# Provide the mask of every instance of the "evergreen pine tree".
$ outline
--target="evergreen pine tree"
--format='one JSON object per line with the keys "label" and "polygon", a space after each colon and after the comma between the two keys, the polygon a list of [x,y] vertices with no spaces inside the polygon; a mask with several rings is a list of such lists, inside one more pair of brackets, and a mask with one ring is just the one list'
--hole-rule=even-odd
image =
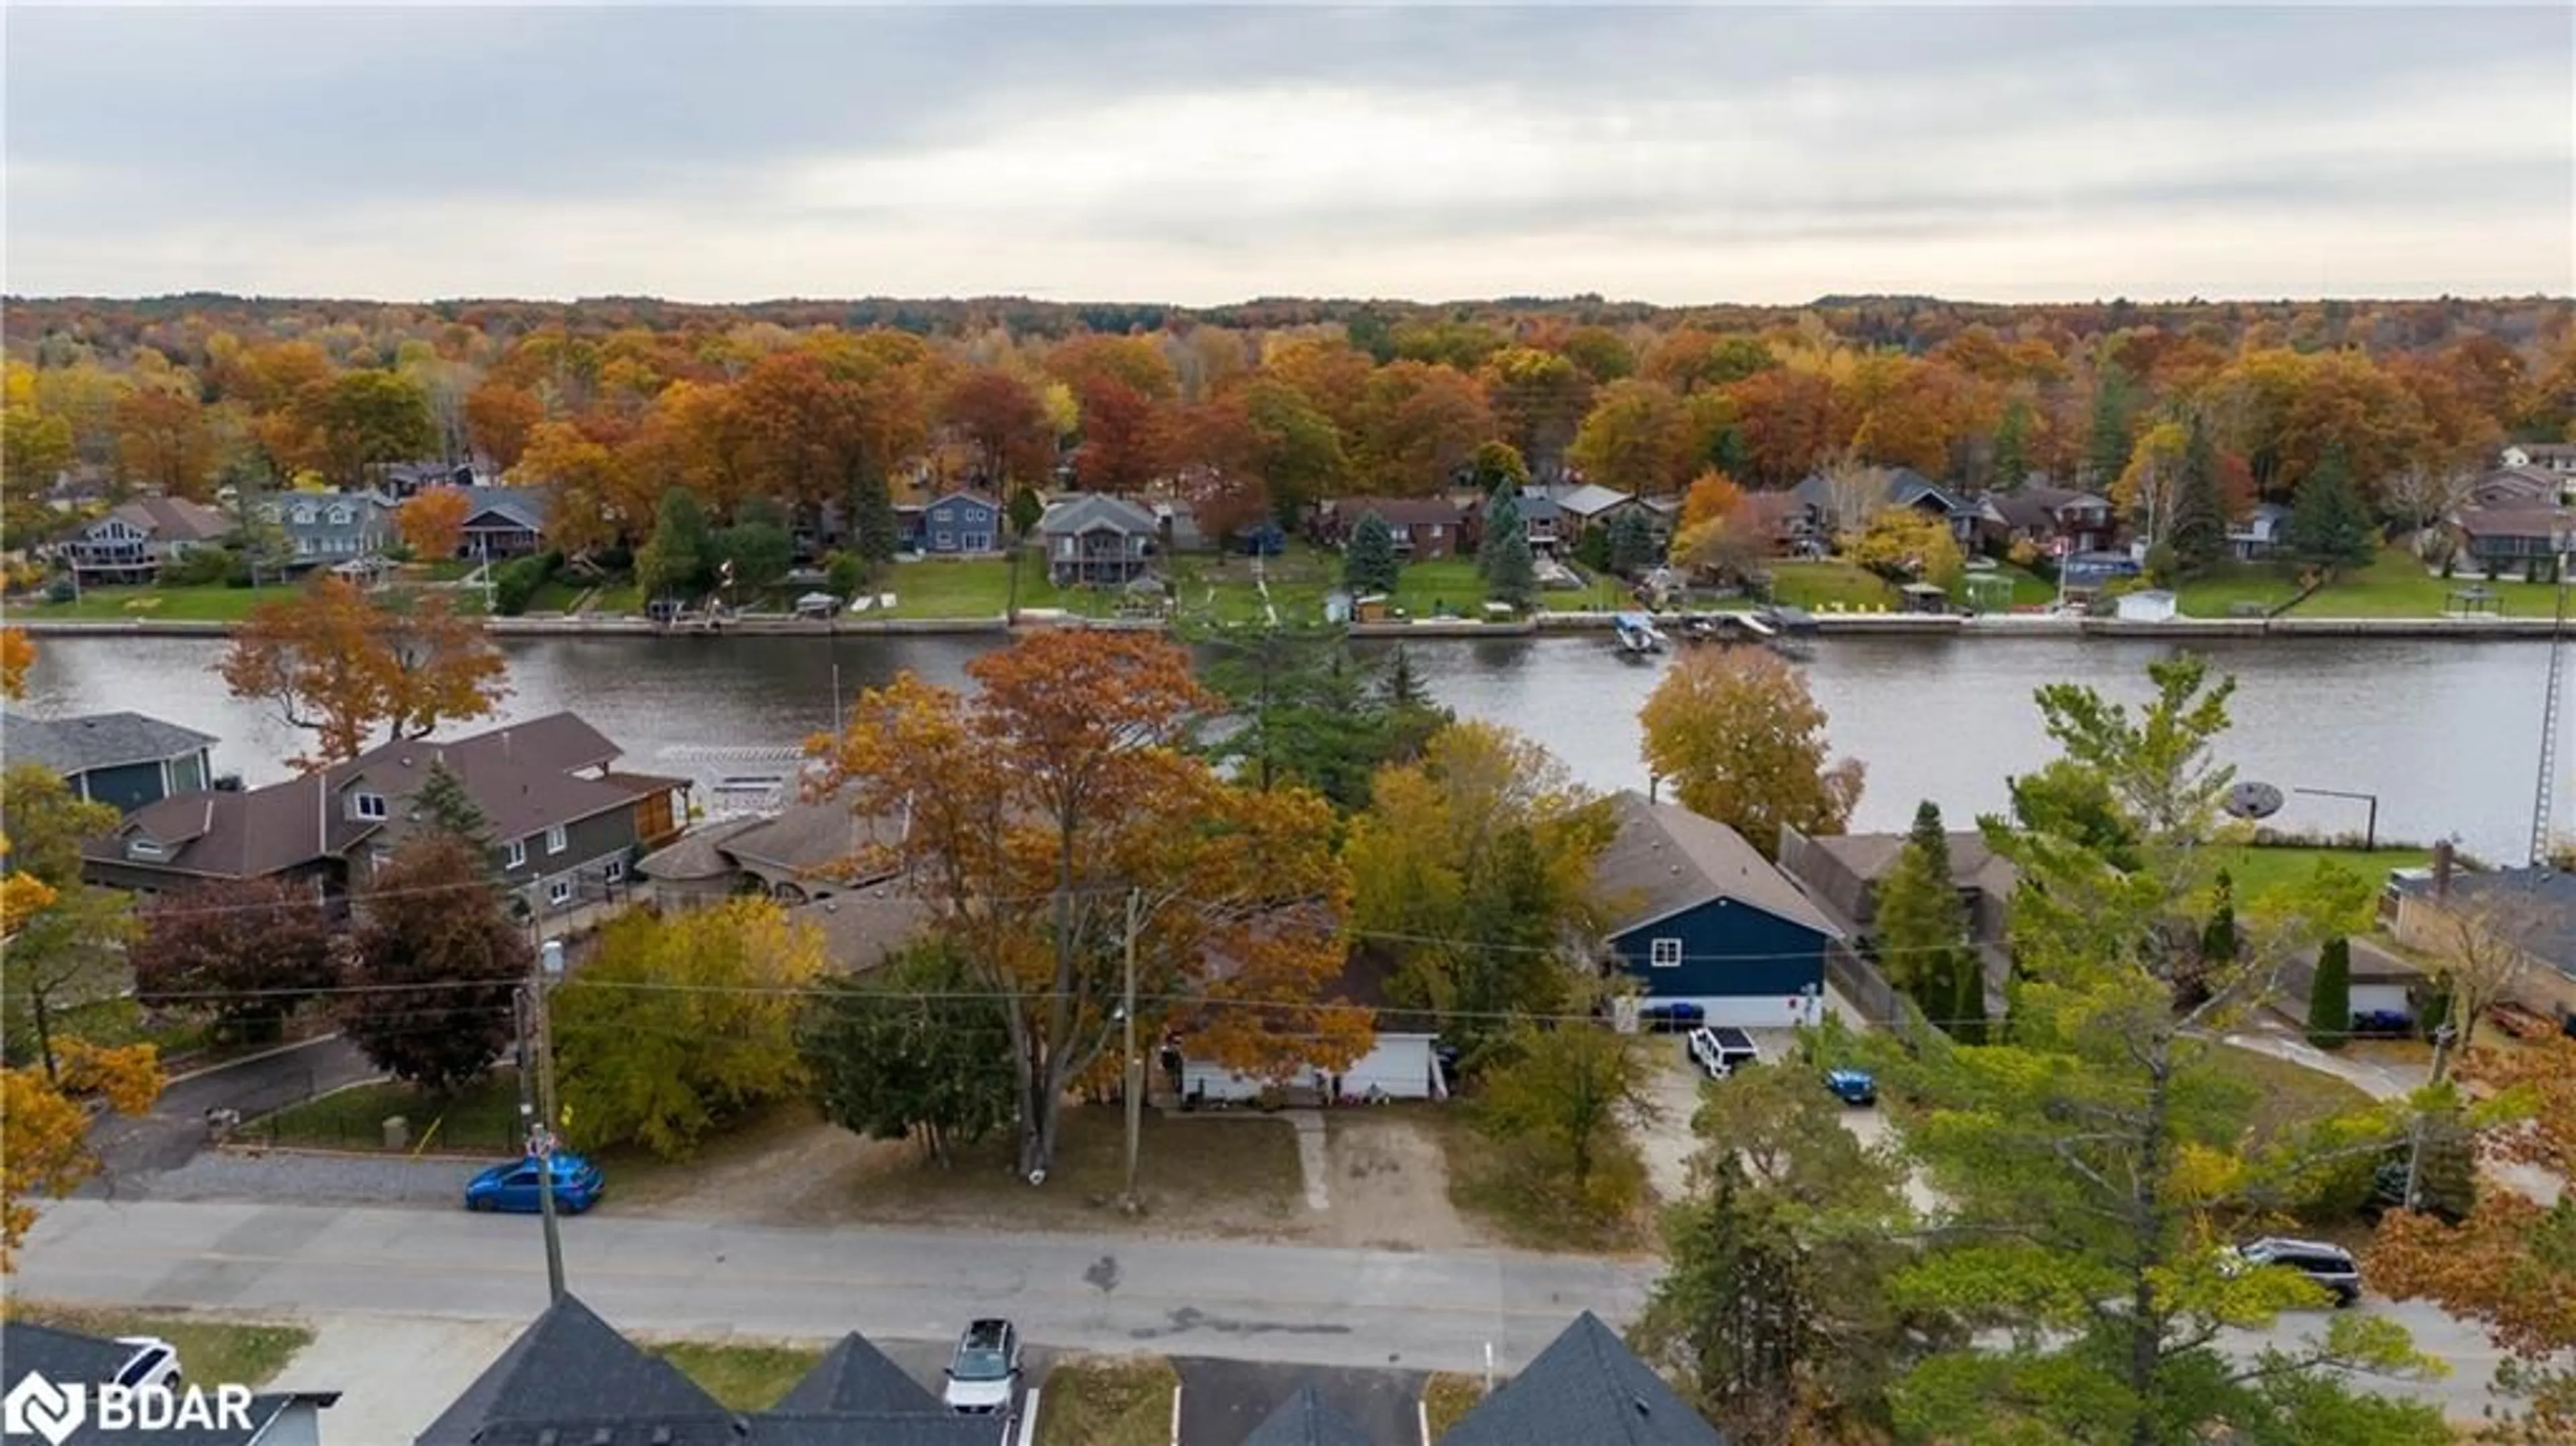
{"label": "evergreen pine tree", "polygon": [[2022,486],[2029,472],[2028,437],[2031,413],[2027,402],[2017,398],[2007,404],[1993,439],[1992,473],[1994,485],[2003,490],[2016,490]]}
{"label": "evergreen pine tree", "polygon": [[1982,968],[1970,940],[1967,915],[1952,874],[1946,832],[1938,806],[1927,799],[1920,804],[1912,828],[1893,868],[1879,886],[1875,922],[1880,958],[1890,980],[1907,993],[1928,1018],[1964,1042],[1981,1042],[1984,1007]]}
{"label": "evergreen pine tree", "polygon": [[2367,565],[2375,555],[2377,539],[2369,513],[2351,479],[2348,467],[2339,451],[2329,453],[2297,484],[2286,532],[2293,552],[2300,560],[2332,570]]}
{"label": "evergreen pine tree", "polygon": [[1537,602],[1538,584],[1534,559],[1524,526],[1516,526],[1492,547],[1492,555],[1487,572],[1490,594],[1494,600],[1503,602],[1518,610],[1528,610]]}
{"label": "evergreen pine tree", "polygon": [[414,798],[420,824],[424,827],[461,838],[488,855],[494,847],[488,818],[454,771],[440,759],[434,757]]}
{"label": "evergreen pine tree", "polygon": [[2135,400],[2129,376],[2117,363],[2104,363],[2097,376],[2087,440],[2086,465],[2093,486],[2105,488],[2122,475],[2132,455]]}
{"label": "evergreen pine tree", "polygon": [[1490,582],[1493,575],[1493,561],[1504,538],[1517,533],[1526,541],[1526,524],[1519,507],[1516,488],[1504,488],[1494,492],[1486,510],[1483,535],[1477,558],[1478,572]]}
{"label": "evergreen pine tree", "polygon": [[851,524],[857,551],[865,559],[880,564],[891,562],[896,555],[900,538],[888,487],[883,477],[869,476],[852,489],[851,504],[852,514]]}
{"label": "evergreen pine tree", "polygon": [[1659,549],[1655,546],[1652,526],[1641,509],[1632,507],[1619,513],[1609,528],[1610,570],[1621,575],[1633,578],[1648,569],[1657,561]]}
{"label": "evergreen pine tree", "polygon": [[2225,557],[2227,526],[2214,446],[2204,426],[2196,418],[2192,423],[2183,460],[2183,472],[2177,496],[2174,517],[2166,541],[2184,572],[2200,572]]}
{"label": "evergreen pine tree", "polygon": [[1357,595],[1390,594],[1396,589],[1400,571],[1391,529],[1383,517],[1373,511],[1361,517],[1346,546],[1343,572],[1345,584]]}
{"label": "evergreen pine tree", "polygon": [[2202,959],[2211,963],[2230,963],[2238,957],[2240,940],[2233,905],[2232,874],[2222,868],[2216,876],[2212,914],[2204,928],[2201,944]]}
{"label": "evergreen pine tree", "polygon": [[2321,1049],[2339,1049],[2348,1041],[2351,1023],[2349,944],[2345,938],[2338,937],[2327,940],[2320,948],[2309,999],[2306,1035],[2309,1043]]}

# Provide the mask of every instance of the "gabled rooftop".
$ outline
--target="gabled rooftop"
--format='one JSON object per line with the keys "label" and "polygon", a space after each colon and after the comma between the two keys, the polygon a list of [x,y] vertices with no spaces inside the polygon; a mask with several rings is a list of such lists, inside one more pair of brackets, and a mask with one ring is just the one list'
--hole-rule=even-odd
{"label": "gabled rooftop", "polygon": [[1520,1373],[1482,1402],[1441,1439],[1440,1446],[1727,1446],[1727,1440],[1684,1402],[1595,1315],[1586,1311]]}
{"label": "gabled rooftop", "polygon": [[15,713],[0,716],[0,744],[10,762],[34,762],[66,777],[82,772],[183,757],[216,744],[216,737],[135,712],[115,712],[45,720]]}
{"label": "gabled rooftop", "polygon": [[1626,790],[1611,799],[1618,832],[1594,865],[1593,887],[1609,910],[1608,931],[1613,937],[1721,898],[1745,904],[1828,937],[1839,937],[1840,931],[1796,885],[1731,828],[1674,803],[1650,802],[1641,794]]}

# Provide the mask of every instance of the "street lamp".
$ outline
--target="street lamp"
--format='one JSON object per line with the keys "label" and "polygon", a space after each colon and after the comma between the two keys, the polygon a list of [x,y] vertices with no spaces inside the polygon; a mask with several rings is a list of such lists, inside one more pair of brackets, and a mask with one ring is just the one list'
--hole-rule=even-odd
{"label": "street lamp", "polygon": [[2375,851],[2376,824],[2379,802],[2377,795],[2371,793],[2299,787],[2292,791],[2304,795],[2339,798],[2366,802],[2368,806],[2365,840],[2365,852]]}

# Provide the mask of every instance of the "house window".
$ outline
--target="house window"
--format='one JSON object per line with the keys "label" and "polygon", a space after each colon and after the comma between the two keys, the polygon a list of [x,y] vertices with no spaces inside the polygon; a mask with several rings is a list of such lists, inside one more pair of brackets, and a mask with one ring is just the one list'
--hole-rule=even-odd
{"label": "house window", "polygon": [[1659,937],[1650,942],[1650,966],[1657,968],[1677,968],[1683,961],[1683,940],[1673,937]]}
{"label": "house window", "polygon": [[988,533],[966,533],[963,538],[963,550],[970,552],[983,552],[992,550],[992,536]]}
{"label": "house window", "polygon": [[369,820],[384,820],[389,816],[385,798],[381,794],[363,793],[352,794],[350,810],[352,817]]}
{"label": "house window", "polygon": [[550,904],[559,907],[567,905],[572,901],[574,894],[574,882],[569,876],[559,876],[547,882],[547,897]]}
{"label": "house window", "polygon": [[626,866],[624,858],[611,858],[605,863],[603,871],[604,877],[610,883],[622,882],[626,874]]}
{"label": "house window", "polygon": [[503,847],[505,869],[516,869],[524,866],[526,859],[525,842],[516,838],[506,842]]}
{"label": "house window", "polygon": [[940,530],[934,533],[934,547],[941,550],[951,550],[954,544],[954,536],[950,531]]}
{"label": "house window", "polygon": [[130,859],[149,861],[156,861],[164,858],[164,851],[158,843],[152,840],[139,837],[128,841],[126,852]]}
{"label": "house window", "polygon": [[546,846],[548,854],[559,854],[568,848],[568,831],[564,825],[556,825],[549,828],[546,835]]}
{"label": "house window", "polygon": [[351,520],[351,514],[348,508],[335,505],[327,514],[329,523],[336,526],[346,526]]}

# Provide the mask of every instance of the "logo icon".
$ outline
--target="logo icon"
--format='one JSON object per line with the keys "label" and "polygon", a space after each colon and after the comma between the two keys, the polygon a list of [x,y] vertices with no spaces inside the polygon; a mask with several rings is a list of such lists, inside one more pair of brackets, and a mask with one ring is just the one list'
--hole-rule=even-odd
{"label": "logo icon", "polygon": [[10,1436],[38,1435],[52,1446],[59,1446],[81,1427],[85,1417],[84,1389],[79,1384],[57,1385],[40,1372],[30,1371],[0,1399],[0,1424]]}

